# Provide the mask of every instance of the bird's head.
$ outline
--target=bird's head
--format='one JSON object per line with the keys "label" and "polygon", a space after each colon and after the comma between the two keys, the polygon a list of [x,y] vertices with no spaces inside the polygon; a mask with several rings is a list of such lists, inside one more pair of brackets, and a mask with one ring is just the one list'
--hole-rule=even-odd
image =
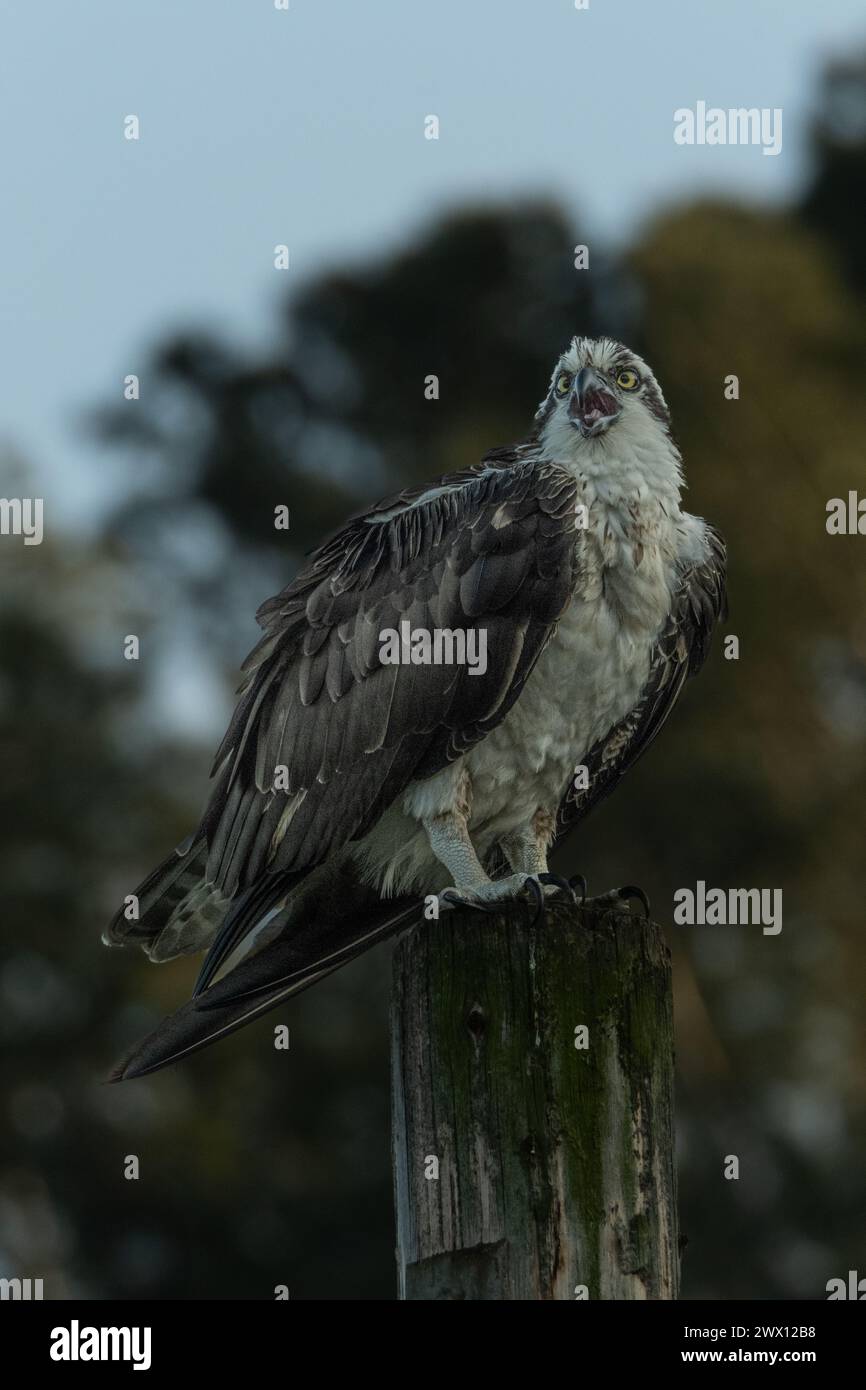
{"label": "bird's head", "polygon": [[670,416],[662,392],[650,368],[636,353],[612,339],[576,337],[558,360],[552,374],[548,394],[541,403],[536,415],[539,436],[558,457],[571,456],[601,446],[627,443],[628,438],[669,436]]}

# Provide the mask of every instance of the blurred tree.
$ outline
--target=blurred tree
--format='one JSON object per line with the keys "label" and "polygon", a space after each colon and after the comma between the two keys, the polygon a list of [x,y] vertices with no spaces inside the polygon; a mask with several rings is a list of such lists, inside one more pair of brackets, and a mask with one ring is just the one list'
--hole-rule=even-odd
{"label": "blurred tree", "polygon": [[863,208],[866,201],[866,51],[828,63],[822,78],[819,109],[811,131],[816,170],[800,204],[800,211],[807,223],[826,236],[832,244],[851,283],[861,294],[866,292],[866,244],[863,233]]}
{"label": "blurred tree", "polygon": [[[821,240],[784,216],[708,203],[659,220],[614,272],[575,273],[567,222],[550,207],[466,213],[442,223],[410,250],[375,267],[321,277],[287,307],[284,347],[255,369],[234,364],[227,348],[175,344],[158,358],[166,384],[195,393],[200,427],[189,499],[215,508],[238,541],[271,553],[281,540],[270,524],[274,499],[292,506],[292,542],[306,548],[373,495],[470,463],[490,445],[524,433],[556,354],[575,330],[634,337],[666,387],[686,459],[693,506],[716,521],[731,540],[733,630],[742,642],[740,662],[714,661],[662,740],[628,784],[563,852],[564,867],[588,869],[597,888],[639,877],[662,905],[697,876],[722,884],[783,884],[788,916],[779,940],[755,932],[721,940],[713,927],[675,935],[685,1102],[682,1108],[684,1225],[694,1233],[684,1289],[696,1296],[805,1295],[823,1288],[825,1263],[855,1258],[856,1235],[820,1171],[829,1165],[839,1194],[857,1190],[856,1148],[847,1146],[844,1129],[862,1127],[863,1094],[850,1051],[857,1029],[845,1001],[845,977],[862,979],[863,957],[854,940],[855,853],[839,865],[833,848],[863,831],[857,809],[866,727],[862,573],[853,544],[826,536],[825,500],[848,491],[866,422],[859,382],[864,327]],[[724,1183],[721,1158],[739,1146],[752,1164],[751,1181]],[[836,1106],[808,1127],[816,1096],[831,1084]],[[745,1253],[736,1268],[723,1255],[731,1230],[739,1231]],[[425,400],[423,382],[432,371],[440,378],[440,400]],[[722,386],[730,372],[739,376],[740,399],[726,400]],[[846,673],[846,718],[839,719],[837,672]],[[636,297],[643,311],[635,328],[622,309]],[[156,452],[177,457],[182,434]]]}
{"label": "blurred tree", "polygon": [[[166,522],[181,527],[185,509],[213,508],[236,543],[278,551],[285,566],[286,534],[274,528],[274,507],[289,504],[295,560],[354,510],[386,491],[460,467],[492,446],[524,433],[546,385],[554,356],[577,328],[591,333],[599,321],[587,275],[573,270],[571,245],[577,239],[558,210],[532,205],[505,215],[496,211],[463,212],[438,225],[413,248],[383,263],[322,275],[285,307],[281,340],[271,358],[250,364],[224,343],[197,333],[176,338],[156,351],[141,402],[101,410],[96,421],[104,440],[133,448],[143,466],[141,488],[111,519],[110,534],[156,565],[164,558]],[[425,398],[425,379],[438,376],[439,400]]]}
{"label": "blurred tree", "polygon": [[[866,1230],[847,1205],[854,1189],[862,1193],[860,1153],[864,1118],[862,995],[866,973],[857,902],[866,742],[866,584],[857,539],[826,534],[826,503],[856,485],[866,428],[866,405],[860,385],[866,342],[864,319],[821,239],[787,216],[708,203],[659,219],[630,256],[644,296],[643,346],[665,386],[685,458],[691,505],[717,523],[730,542],[730,631],[740,637],[739,661],[715,659],[684,705],[678,724],[639,772],[612,816],[627,817],[649,848],[665,894],[702,876],[709,884],[780,885],[784,895],[784,928],[778,938],[747,931],[724,942],[713,927],[674,934],[681,961],[674,979],[689,987],[688,951],[715,1031],[724,1039],[728,1080],[708,1091],[700,1062],[690,1057],[682,1117],[689,1158],[682,1167],[685,1228],[722,1248],[735,1238],[740,1254],[729,1276],[731,1294],[819,1295],[833,1271],[832,1249],[853,1268]],[[698,1257],[684,1288],[715,1296],[713,1265]],[[721,1180],[724,1153],[748,1153],[739,1183]],[[637,825],[653,787],[667,813]],[[739,379],[739,399],[727,399],[723,386],[732,373]]]}
{"label": "blurred tree", "polygon": [[[141,402],[100,412],[98,425],[119,471],[129,454],[137,469],[127,499],[89,553],[69,542],[43,546],[23,585],[5,590],[0,672],[5,732],[16,741],[3,810],[2,864],[7,893],[3,1080],[12,1122],[0,1168],[0,1252],[31,1274],[35,1233],[52,1232],[52,1268],[94,1296],[269,1297],[278,1282],[302,1299],[393,1296],[386,1110],[386,956],[363,960],[234,1040],[150,1081],[105,1091],[94,1083],[117,1051],[189,990],[190,963],[155,970],[132,954],[99,952],[95,941],[109,907],[193,823],[204,796],[209,728],[192,742],[152,702],[146,676],[178,625],[203,637],[213,670],[229,672],[254,640],[253,606],[288,580],[303,552],[373,496],[466,464],[526,429],[556,355],[574,332],[613,332],[646,352],[667,392],[686,459],[690,506],[718,523],[731,544],[732,631],[741,639],[739,662],[714,657],[657,747],[564,851],[565,866],[589,873],[592,888],[643,880],[664,919],[674,890],[702,878],[723,885],[784,886],[785,926],[779,938],[748,929],[672,929],[677,997],[686,1297],[821,1297],[826,1279],[855,1266],[863,1247],[864,1040],[859,1009],[865,964],[858,918],[866,716],[866,609],[857,540],[826,535],[825,502],[857,485],[866,422],[859,379],[865,339],[860,313],[838,272],[856,276],[858,249],[830,170],[838,153],[830,141],[801,217],[709,203],[687,208],[650,225],[620,266],[594,253],[591,273],[572,268],[576,232],[556,208],[534,205],[466,212],[438,224],[397,257],[319,277],[286,306],[277,348],[254,363],[215,337],[189,332],[156,348]],[[147,631],[151,650],[138,671],[119,666],[123,633]],[[274,1052],[273,1024],[291,1024],[291,1052]],[[123,1181],[124,1154],[141,1155],[142,1180]],[[723,1158],[741,1154],[741,1181],[724,1182]],[[289,534],[273,526],[278,504],[290,506]],[[725,400],[724,378],[739,376],[739,400]],[[424,399],[429,375],[439,377],[439,400]]]}
{"label": "blurred tree", "polygon": [[[136,954],[105,951],[98,939],[107,914],[148,862],[184,835],[197,813],[203,778],[199,757],[167,731],[147,738],[139,670],[120,655],[127,631],[150,632],[145,601],[133,595],[107,549],[53,537],[36,550],[4,546],[0,624],[0,738],[4,770],[0,793],[0,871],[5,889],[0,970],[0,1081],[4,1118],[0,1131],[0,1277],[43,1277],[46,1297],[271,1298],[278,1283],[300,1297],[390,1297],[392,1287],[387,1118],[385,986],[374,961],[347,975],[329,995],[292,1012],[289,1052],[274,1047],[274,1015],[228,1056],[167,1076],[159,1087],[109,1088],[101,1084],[112,1059],[133,1035],[144,1031],[191,986],[190,970],[158,971]],[[140,1179],[123,1177],[128,1155],[140,1159]]]}

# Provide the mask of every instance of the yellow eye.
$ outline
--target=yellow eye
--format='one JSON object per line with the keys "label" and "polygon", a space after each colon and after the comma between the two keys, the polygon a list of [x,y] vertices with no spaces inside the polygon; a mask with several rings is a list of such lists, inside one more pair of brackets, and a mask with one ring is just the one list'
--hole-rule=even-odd
{"label": "yellow eye", "polygon": [[563,373],[557,378],[555,389],[558,395],[562,396],[566,394],[570,388],[571,384],[571,377],[567,373]]}
{"label": "yellow eye", "polygon": [[616,379],[617,385],[623,389],[628,391],[636,389],[639,384],[639,378],[635,372],[628,369],[624,369],[618,373]]}

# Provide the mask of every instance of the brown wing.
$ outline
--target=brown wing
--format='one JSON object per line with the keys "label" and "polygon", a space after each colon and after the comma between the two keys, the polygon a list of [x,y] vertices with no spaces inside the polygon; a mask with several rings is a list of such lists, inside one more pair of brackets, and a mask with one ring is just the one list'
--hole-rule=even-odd
{"label": "brown wing", "polygon": [[[217,784],[196,836],[183,854],[191,869],[181,874],[174,859],[165,870],[170,903],[198,877],[197,897],[217,894],[231,904],[199,982],[206,983],[225,956],[297,879],[349,841],[363,836],[410,781],[433,774],[486,735],[508,712],[573,593],[580,572],[575,483],[568,471],[517,452],[414,492],[402,494],[357,517],[315,552],[303,573],[258,612],[264,636],[245,664],[246,683],[215,763]],[[381,634],[406,620],[413,629],[487,629],[487,670],[471,675],[467,666],[382,664]],[[149,879],[138,934],[145,937],[166,918],[159,871]]]}

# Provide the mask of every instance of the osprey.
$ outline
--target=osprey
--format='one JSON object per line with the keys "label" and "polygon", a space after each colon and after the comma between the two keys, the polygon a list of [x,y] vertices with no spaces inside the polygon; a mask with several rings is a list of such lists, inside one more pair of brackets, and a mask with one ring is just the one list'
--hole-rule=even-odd
{"label": "osprey", "polygon": [[[296,579],[257,613],[265,634],[245,663],[240,698],[214,763],[215,786],[199,827],[138,889],[136,919],[119,910],[103,939],[140,944],[154,962],[209,948],[193,997],[115,1068],[116,1081],[155,1070],[233,1031],[417,919],[426,895],[485,909],[525,893],[543,896],[570,886],[548,872],[548,854],[560,837],[609,794],[659,732],[689,676],[700,669],[725,602],[725,546],[715,529],[681,509],[682,464],[661,389],[646,362],[615,340],[575,338],[558,362],[527,439],[492,451],[476,466],[390,498],[357,516],[318,549]],[[484,661],[458,660],[472,636],[484,636]],[[621,889],[604,899],[639,895],[639,890]]]}

